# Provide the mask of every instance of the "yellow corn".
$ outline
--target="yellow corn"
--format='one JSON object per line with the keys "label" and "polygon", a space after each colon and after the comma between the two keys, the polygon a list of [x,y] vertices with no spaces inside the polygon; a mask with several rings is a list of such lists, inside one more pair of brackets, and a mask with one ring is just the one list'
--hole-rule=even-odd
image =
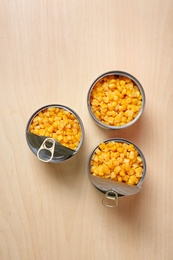
{"label": "yellow corn", "polygon": [[[142,104],[142,96],[138,88],[132,80],[126,77],[120,76],[115,76],[111,75],[103,78],[98,82],[96,84],[93,88],[91,93],[90,100],[91,110],[100,121],[108,125],[115,126],[120,126],[125,124],[133,120],[138,114],[141,108]],[[111,111],[115,112],[115,114],[109,112]]]}
{"label": "yellow corn", "polygon": [[104,178],[126,183],[130,185],[137,185],[139,182],[143,174],[143,162],[141,157],[136,149],[133,144],[113,142],[114,141],[106,143],[101,143],[97,149],[96,149],[94,154],[91,160],[91,165],[90,169],[91,173],[95,176],[100,176]]}
{"label": "yellow corn", "polygon": [[81,129],[78,121],[76,117],[71,113],[61,108],[54,107],[50,107],[40,112],[35,116],[30,125],[29,131],[36,135],[43,136],[52,137],[63,145],[70,148],[75,150],[78,146],[80,142],[81,136]]}

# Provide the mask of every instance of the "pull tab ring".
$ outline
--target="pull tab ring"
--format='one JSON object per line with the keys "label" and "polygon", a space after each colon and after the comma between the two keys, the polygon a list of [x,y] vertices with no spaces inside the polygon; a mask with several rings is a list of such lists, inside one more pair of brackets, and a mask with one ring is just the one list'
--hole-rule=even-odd
{"label": "pull tab ring", "polygon": [[37,157],[40,161],[47,162],[51,161],[53,157],[55,148],[55,140],[52,138],[46,138],[43,142],[38,151],[37,152]]}
{"label": "pull tab ring", "polygon": [[102,204],[107,207],[112,208],[117,206],[118,204],[118,195],[114,190],[110,190],[106,192],[105,196],[102,200]]}

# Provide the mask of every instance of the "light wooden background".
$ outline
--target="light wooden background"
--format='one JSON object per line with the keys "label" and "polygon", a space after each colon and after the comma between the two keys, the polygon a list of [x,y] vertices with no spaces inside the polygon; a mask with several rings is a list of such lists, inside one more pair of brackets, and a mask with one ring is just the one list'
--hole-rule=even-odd
{"label": "light wooden background", "polygon": [[[0,166],[0,260],[23,260],[95,260],[99,259],[136,260],[169,260],[173,259],[173,123],[173,1],[169,0],[80,0],[0,0],[0,134],[1,145]],[[147,175],[141,192],[134,196],[120,198],[118,208],[110,209],[103,206],[101,202],[103,195],[92,186],[87,175],[87,163],[90,154],[97,144],[110,137],[120,137],[129,139],[139,146],[145,155],[147,163]],[[93,81],[101,74],[111,70],[122,70],[130,73],[136,77],[144,87],[147,101],[144,114],[136,124],[125,130],[115,132],[102,130],[95,125],[89,115],[86,103],[87,92]],[[38,108],[51,103],[63,104],[75,110],[83,121],[85,128],[85,140],[79,155],[67,163],[59,165],[40,163],[28,148],[25,138],[25,128],[29,118]]]}

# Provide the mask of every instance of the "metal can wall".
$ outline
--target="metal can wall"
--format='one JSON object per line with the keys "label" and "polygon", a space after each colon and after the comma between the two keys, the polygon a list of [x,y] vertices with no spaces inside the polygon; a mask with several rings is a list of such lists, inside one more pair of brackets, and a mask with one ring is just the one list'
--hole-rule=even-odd
{"label": "metal can wall", "polygon": [[[112,207],[117,206],[118,202],[118,197],[125,196],[133,195],[139,192],[142,188],[141,186],[144,180],[146,173],[146,163],[145,158],[141,150],[133,143],[125,139],[119,138],[112,138],[104,141],[97,146],[93,151],[90,156],[88,164],[88,172],[89,178],[93,185],[101,192],[105,194],[103,198],[102,202],[105,206]],[[136,174],[138,165],[134,163],[134,167],[132,172],[134,172],[138,177],[134,177],[138,181],[133,185],[129,185],[128,182],[122,182],[116,181],[111,179],[111,174],[106,170],[109,175],[102,176],[105,169],[102,166],[100,174],[93,174],[92,168],[95,163],[93,160],[94,155],[98,155],[94,160],[96,161],[96,165],[101,165],[101,157],[105,161],[104,165],[109,166],[110,164],[112,165],[111,159],[109,160],[110,157],[105,158],[105,154],[102,154],[100,150],[102,144],[106,145],[111,143],[113,145],[121,144],[130,148],[127,148],[135,151],[138,158],[139,164],[142,169],[140,174]],[[124,163],[122,169],[129,159],[131,154],[127,149],[127,158],[120,155],[121,162],[126,162]],[[113,153],[110,156],[115,159],[117,152],[114,148],[114,151],[108,150],[108,154]],[[112,169],[116,168],[113,163]],[[130,176],[127,176],[127,181]],[[123,154],[124,151],[120,152]],[[98,167],[97,171],[98,173]]]}
{"label": "metal can wall", "polygon": [[[27,124],[26,129],[26,140],[28,145],[31,150],[38,158],[40,160],[44,162],[59,163],[67,160],[71,158],[76,154],[77,154],[81,147],[84,139],[84,127],[82,121],[76,112],[69,108],[63,105],[55,104],[50,104],[52,105],[47,105],[39,109],[32,115]],[[53,133],[50,134],[49,136],[41,134],[41,135],[34,134],[34,131],[31,131],[31,125],[34,121],[35,118],[39,119],[39,115],[41,115],[46,111],[48,112],[54,109],[62,114],[62,118],[59,116],[55,116],[57,124],[61,120],[60,124],[62,131],[59,130],[59,134]],[[79,138],[78,144],[76,148],[71,148],[69,143],[72,143],[71,138],[68,134],[71,130],[74,134],[78,135],[78,140]],[[51,113],[47,113],[48,115],[47,125],[53,123],[52,118],[53,110]],[[63,135],[65,135],[66,141],[65,145],[61,143],[61,139],[63,139]],[[67,115],[70,119],[70,121],[75,124],[70,125],[67,120],[68,120]],[[54,127],[51,124],[51,132],[54,131]],[[53,137],[57,135],[57,140]],[[66,119],[65,123],[62,121]],[[74,135],[73,137],[74,141],[75,139]],[[44,126],[47,124],[45,122]],[[40,127],[38,125],[37,129]],[[65,129],[65,125],[67,126]],[[74,123],[73,121],[74,118]],[[42,123],[41,126],[42,128]],[[70,129],[73,128],[75,129]]]}

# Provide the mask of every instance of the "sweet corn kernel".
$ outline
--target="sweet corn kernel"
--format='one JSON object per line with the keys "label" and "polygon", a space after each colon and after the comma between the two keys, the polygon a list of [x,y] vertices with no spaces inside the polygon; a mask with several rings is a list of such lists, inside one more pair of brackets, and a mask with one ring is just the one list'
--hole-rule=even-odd
{"label": "sweet corn kernel", "polygon": [[116,176],[115,172],[111,172],[111,177],[110,175],[111,179],[115,179],[116,177]]}
{"label": "sweet corn kernel", "polygon": [[118,182],[122,182],[123,180],[124,179],[120,176],[118,176]]}
{"label": "sweet corn kernel", "polygon": [[76,150],[80,142],[81,136],[82,135],[80,126],[78,121],[76,117],[71,113],[61,108],[54,107],[50,107],[40,112],[35,116],[30,125],[29,130],[31,132],[34,134],[41,136],[52,137],[63,145],[70,148]]}
{"label": "sweet corn kernel", "polygon": [[[105,124],[113,126],[121,126],[132,121],[138,114],[141,108],[142,104],[142,96],[136,84],[130,79],[126,77],[122,76],[117,76],[111,75],[103,78],[93,87],[90,98],[90,105],[92,111],[99,120]],[[111,111],[115,112],[115,114],[109,112]],[[121,114],[122,110],[125,113]]]}
{"label": "sweet corn kernel", "polygon": [[133,144],[113,142],[114,141],[106,143],[101,143],[94,153],[90,163],[91,167],[90,168],[91,173],[95,176],[100,176],[104,178],[126,183],[130,185],[137,185],[139,182],[143,174],[143,161],[141,157],[136,149]]}
{"label": "sweet corn kernel", "polygon": [[119,165],[115,167],[114,172],[116,174],[117,174],[121,171],[121,167]]}

